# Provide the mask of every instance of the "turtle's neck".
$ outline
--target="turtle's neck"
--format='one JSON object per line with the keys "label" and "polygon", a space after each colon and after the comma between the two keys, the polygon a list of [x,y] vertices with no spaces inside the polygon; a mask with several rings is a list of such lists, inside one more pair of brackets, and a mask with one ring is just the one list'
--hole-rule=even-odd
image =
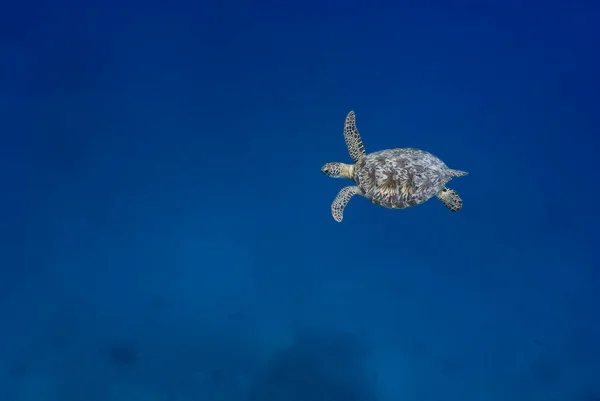
{"label": "turtle's neck", "polygon": [[341,177],[353,180],[354,176],[354,164],[341,164],[340,170],[341,168],[340,175]]}

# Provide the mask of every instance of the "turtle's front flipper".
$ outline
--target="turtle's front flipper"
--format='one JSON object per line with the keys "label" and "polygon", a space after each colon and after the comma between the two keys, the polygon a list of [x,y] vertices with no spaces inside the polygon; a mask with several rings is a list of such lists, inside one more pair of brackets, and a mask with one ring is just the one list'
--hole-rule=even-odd
{"label": "turtle's front flipper", "polygon": [[341,222],[343,218],[343,213],[344,209],[352,197],[357,194],[362,194],[362,192],[358,186],[348,186],[341,189],[334,200],[331,206],[332,214],[333,218],[338,222]]}
{"label": "turtle's front flipper", "polygon": [[355,115],[354,111],[350,111],[347,116],[345,121],[344,130],[344,136],[347,147],[351,158],[355,163],[365,156],[366,154],[361,137],[355,123]]}
{"label": "turtle's front flipper", "polygon": [[458,211],[462,208],[463,202],[457,192],[451,189],[443,188],[436,196],[448,209],[454,212]]}

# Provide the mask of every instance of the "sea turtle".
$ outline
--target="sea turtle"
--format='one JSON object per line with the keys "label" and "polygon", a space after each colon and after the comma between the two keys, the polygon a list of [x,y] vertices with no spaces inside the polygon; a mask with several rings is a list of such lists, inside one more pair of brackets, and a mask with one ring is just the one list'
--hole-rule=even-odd
{"label": "sea turtle", "polygon": [[324,165],[321,170],[325,175],[335,178],[346,178],[354,181],[356,185],[344,187],[338,193],[331,206],[333,218],[338,222],[342,222],[344,209],[353,195],[362,195],[373,203],[388,208],[401,209],[418,205],[426,201],[435,195],[449,210],[455,212],[461,209],[463,203],[457,192],[445,186],[453,178],[467,175],[467,172],[448,168],[445,163],[430,153],[414,148],[400,148],[383,150],[367,154],[355,123],[355,113],[351,110],[345,119],[344,137],[351,158],[355,164],[348,164],[337,162],[331,162]]}

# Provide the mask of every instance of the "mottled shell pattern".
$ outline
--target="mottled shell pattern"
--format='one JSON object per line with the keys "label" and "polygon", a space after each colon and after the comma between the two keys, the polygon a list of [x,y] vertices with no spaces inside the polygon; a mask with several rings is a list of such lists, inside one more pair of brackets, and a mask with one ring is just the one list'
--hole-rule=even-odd
{"label": "mottled shell pattern", "polygon": [[389,208],[402,208],[411,207],[422,203],[434,196],[443,189],[446,183],[452,179],[451,171],[441,160],[429,153],[418,149],[408,148],[396,148],[371,153],[359,160],[354,169],[354,180],[363,192],[365,197],[375,204]]}

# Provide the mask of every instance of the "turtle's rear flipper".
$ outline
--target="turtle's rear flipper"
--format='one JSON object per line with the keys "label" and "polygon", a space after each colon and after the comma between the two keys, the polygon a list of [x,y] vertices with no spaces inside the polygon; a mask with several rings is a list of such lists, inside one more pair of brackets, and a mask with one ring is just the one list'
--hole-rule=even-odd
{"label": "turtle's rear flipper", "polygon": [[450,210],[454,212],[458,211],[462,208],[463,202],[457,192],[451,189],[444,188],[437,194],[437,198]]}

